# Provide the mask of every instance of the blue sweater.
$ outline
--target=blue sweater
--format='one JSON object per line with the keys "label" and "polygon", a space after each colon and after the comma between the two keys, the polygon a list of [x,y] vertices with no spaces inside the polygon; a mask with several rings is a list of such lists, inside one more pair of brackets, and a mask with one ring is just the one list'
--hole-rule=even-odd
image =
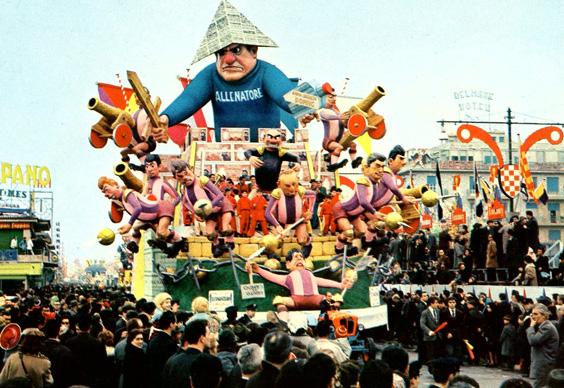
{"label": "blue sweater", "polygon": [[170,126],[177,124],[189,117],[211,100],[213,106],[216,142],[220,142],[220,128],[228,127],[250,128],[250,139],[253,143],[258,141],[258,128],[280,128],[280,108],[289,112],[288,105],[283,96],[295,86],[280,70],[268,62],[258,60],[255,68],[241,80],[233,82],[227,82],[220,77],[216,69],[215,63],[211,64],[202,70],[175,100],[161,114],[168,116]]}

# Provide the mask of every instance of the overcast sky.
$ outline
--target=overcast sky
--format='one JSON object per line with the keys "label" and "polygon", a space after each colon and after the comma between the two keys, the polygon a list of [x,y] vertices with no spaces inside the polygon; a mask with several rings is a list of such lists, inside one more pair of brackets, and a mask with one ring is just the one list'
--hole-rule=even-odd
{"label": "overcast sky", "polygon": [[[393,144],[400,143],[406,148],[435,146],[441,129],[436,120],[466,118],[502,120],[508,107],[512,108],[517,120],[563,121],[564,90],[563,3],[559,1],[341,1],[282,1],[232,0],[232,4],[278,44],[279,48],[259,49],[259,57],[273,63],[289,76],[332,83],[339,93],[345,77],[351,78],[345,94],[364,97],[376,84],[384,87],[388,94],[378,102],[376,110],[386,118],[388,132],[383,140],[374,144],[375,148],[386,153]],[[0,115],[2,122],[1,162],[49,166],[53,181],[55,220],[62,222],[62,235],[68,258],[101,258],[113,255],[115,249],[95,245],[94,239],[98,230],[110,224],[106,216],[107,201],[96,189],[97,176],[111,174],[112,167],[119,159],[118,149],[111,143],[99,151],[88,144],[89,128],[99,117],[86,109],[87,99],[97,95],[96,82],[116,83],[116,72],[126,79],[125,70],[135,70],[154,95],[160,95],[165,106],[182,91],[176,75],[184,75],[218,5],[219,1],[8,1],[3,1],[0,16]],[[455,91],[476,90],[491,93],[491,99],[455,99]],[[459,111],[459,103],[489,103],[489,111]],[[190,70],[192,75],[213,59],[209,57]],[[320,137],[313,137],[312,149],[320,148]],[[532,132],[532,128],[518,128],[523,135]],[[157,151],[175,151],[172,147],[159,147]]]}

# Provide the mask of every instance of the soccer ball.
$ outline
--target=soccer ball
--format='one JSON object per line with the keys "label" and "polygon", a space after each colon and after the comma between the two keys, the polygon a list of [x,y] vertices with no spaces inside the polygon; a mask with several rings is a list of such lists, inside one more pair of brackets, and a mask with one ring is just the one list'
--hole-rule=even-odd
{"label": "soccer ball", "polygon": [[109,228],[104,228],[98,233],[97,238],[98,242],[103,245],[110,245],[114,242],[115,238],[115,233]]}
{"label": "soccer ball", "polygon": [[201,218],[205,219],[210,215],[212,214],[212,202],[206,199],[200,199],[195,202],[194,206],[194,211],[197,216]]}

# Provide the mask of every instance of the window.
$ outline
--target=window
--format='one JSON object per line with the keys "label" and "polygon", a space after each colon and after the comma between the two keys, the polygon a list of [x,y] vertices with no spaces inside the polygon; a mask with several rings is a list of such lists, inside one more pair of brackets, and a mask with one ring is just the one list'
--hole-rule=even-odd
{"label": "window", "polygon": [[435,175],[430,175],[432,176],[427,176],[426,181],[429,186],[430,189],[434,191],[437,184],[437,179]]}
{"label": "window", "polygon": [[547,191],[550,193],[558,193],[559,191],[559,178],[557,177],[547,177]]}
{"label": "window", "polygon": [[558,162],[560,163],[564,163],[564,151],[558,151]]}
{"label": "window", "polygon": [[468,156],[468,161],[474,161],[474,156]]}
{"label": "window", "polygon": [[537,151],[536,154],[536,162],[539,163],[544,163],[545,161],[545,152],[543,151]]}
{"label": "window", "polygon": [[474,193],[475,189],[475,180],[473,175],[470,175],[469,178],[469,189],[470,193]]}
{"label": "window", "polygon": [[526,209],[530,210],[537,209],[537,207],[538,207],[536,203],[531,200],[530,200],[526,202]]}
{"label": "window", "polygon": [[484,163],[487,164],[491,164],[492,162],[492,157],[488,155],[484,156]]}
{"label": "window", "polygon": [[452,161],[458,161],[459,160],[458,156],[454,156],[454,154],[451,158]]}
{"label": "window", "polygon": [[550,202],[547,205],[548,210],[551,211],[559,212],[560,210],[560,203]]}
{"label": "window", "polygon": [[498,143],[504,143],[504,136],[499,136],[498,141]]}
{"label": "window", "polygon": [[552,229],[548,231],[548,240],[551,242],[555,242],[561,240],[561,231],[556,229]]}
{"label": "window", "polygon": [[467,156],[460,156],[460,160],[463,161],[467,161]]}
{"label": "window", "polygon": [[531,177],[533,178],[533,181],[535,188],[538,186],[537,177],[535,176]]}

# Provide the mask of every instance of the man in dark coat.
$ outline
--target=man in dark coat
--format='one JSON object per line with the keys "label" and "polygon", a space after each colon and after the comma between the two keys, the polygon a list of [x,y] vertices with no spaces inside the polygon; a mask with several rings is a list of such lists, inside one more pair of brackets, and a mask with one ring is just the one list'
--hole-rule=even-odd
{"label": "man in dark coat", "polygon": [[148,345],[146,354],[149,367],[149,371],[151,378],[151,387],[161,387],[162,381],[162,375],[165,364],[170,357],[175,354],[178,349],[177,343],[171,336],[172,332],[176,325],[176,319],[174,313],[170,311],[165,311],[158,320],[158,328]]}
{"label": "man in dark coat", "polygon": [[190,388],[190,374],[192,363],[206,348],[210,346],[210,333],[207,320],[194,320],[187,325],[184,332],[182,340],[182,349],[177,353],[170,357],[164,366],[162,377],[162,388],[168,388],[185,387]]}
{"label": "man in dark coat", "polygon": [[530,327],[526,331],[528,341],[531,347],[531,355],[530,378],[536,379],[534,387],[544,386],[543,380],[547,373],[554,367],[559,348],[559,335],[557,330],[553,323],[549,320],[550,313],[547,307],[542,304],[538,303],[534,305],[531,315]]}
{"label": "man in dark coat", "polygon": [[446,341],[446,347],[447,355],[451,357],[455,357],[462,360],[462,340],[461,331],[463,323],[463,312],[457,308],[457,303],[455,297],[449,297],[447,303],[447,308],[441,313],[441,322],[447,322],[447,325],[442,332],[443,337]]}
{"label": "man in dark coat", "polygon": [[54,381],[53,388],[65,388],[73,384],[76,379],[74,375],[76,369],[73,365],[74,361],[72,352],[68,347],[60,343],[58,337],[61,324],[61,320],[57,318],[47,321],[43,329],[47,339],[41,344],[41,353],[49,358],[51,362],[51,371]]}
{"label": "man in dark coat", "polygon": [[73,384],[78,385],[83,385],[95,388],[104,387],[104,373],[100,372],[104,370],[107,355],[104,345],[89,333],[91,326],[91,317],[83,313],[78,316],[77,335],[66,342],[66,346],[70,349],[76,366],[75,370],[77,374],[76,378]]}
{"label": "man in dark coat", "polygon": [[266,335],[263,345],[264,353],[264,359],[262,363],[262,369],[250,378],[247,384],[246,388],[256,388],[273,387],[278,376],[281,368],[291,357],[292,341],[289,335],[281,331],[273,331]]}
{"label": "man in dark coat", "polygon": [[526,220],[527,232],[528,242],[530,247],[536,250],[539,245],[539,228],[538,223],[531,210],[527,210],[526,213],[527,222]]}

